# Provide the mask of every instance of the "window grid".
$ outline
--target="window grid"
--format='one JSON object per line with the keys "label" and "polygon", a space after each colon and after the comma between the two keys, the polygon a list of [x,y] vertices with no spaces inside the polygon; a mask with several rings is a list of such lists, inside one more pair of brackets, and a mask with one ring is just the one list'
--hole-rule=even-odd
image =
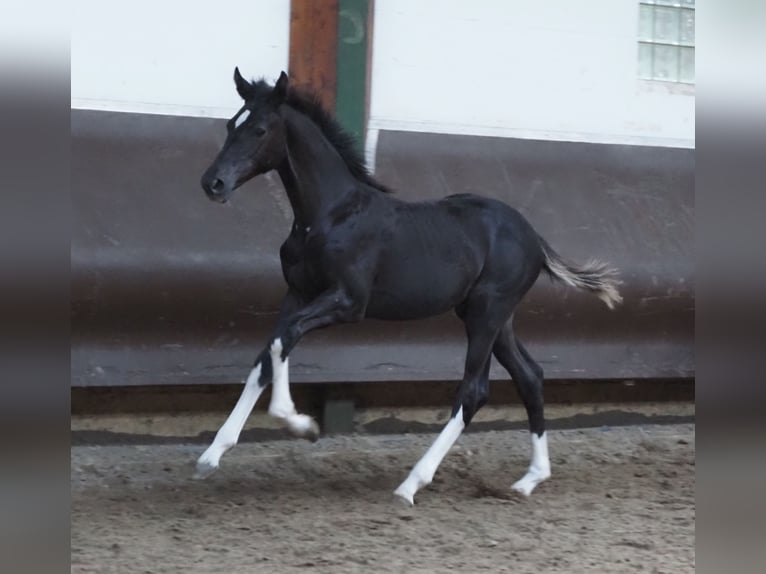
{"label": "window grid", "polygon": [[695,48],[695,0],[639,0],[639,74],[642,79],[655,80],[676,83],[695,84],[694,70]]}

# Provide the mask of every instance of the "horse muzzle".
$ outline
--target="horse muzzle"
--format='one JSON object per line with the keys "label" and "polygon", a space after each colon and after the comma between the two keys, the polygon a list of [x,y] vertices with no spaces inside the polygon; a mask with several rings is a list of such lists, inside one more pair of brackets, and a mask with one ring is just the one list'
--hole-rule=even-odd
{"label": "horse muzzle", "polygon": [[221,203],[226,203],[231,192],[234,186],[213,174],[206,172],[203,176],[201,182],[202,187],[209,199]]}

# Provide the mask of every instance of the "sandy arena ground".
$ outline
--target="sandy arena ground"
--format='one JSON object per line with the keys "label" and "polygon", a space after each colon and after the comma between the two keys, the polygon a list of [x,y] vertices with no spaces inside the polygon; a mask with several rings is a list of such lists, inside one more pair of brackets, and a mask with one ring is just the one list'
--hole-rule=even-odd
{"label": "sandy arena ground", "polygon": [[528,433],[519,430],[465,433],[444,461],[432,485],[419,493],[414,509],[394,502],[391,493],[433,440],[433,435],[367,435],[323,438],[315,444],[288,440],[241,444],[224,456],[220,471],[205,481],[192,480],[193,464],[204,445],[82,446],[72,447],[72,573],[303,573],[308,572],[423,573],[428,572],[601,573],[616,572],[679,573],[694,572],[695,494],[694,425],[693,424],[549,431],[553,477],[525,500],[511,493],[509,486],[523,474],[528,463]]}

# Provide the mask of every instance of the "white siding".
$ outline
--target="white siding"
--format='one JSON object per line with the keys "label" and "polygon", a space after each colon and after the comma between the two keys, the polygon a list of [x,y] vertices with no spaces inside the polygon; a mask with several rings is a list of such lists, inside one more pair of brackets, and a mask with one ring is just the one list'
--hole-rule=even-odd
{"label": "white siding", "polygon": [[[638,0],[380,0],[376,1],[370,128],[568,140],[694,147],[694,90],[649,85],[638,79],[637,59]],[[127,3],[73,0],[71,46],[71,107],[200,116],[228,117],[240,106],[230,75],[237,64],[246,77],[276,78],[288,66],[289,0],[224,0],[215,3],[137,0]]]}
{"label": "white siding", "polygon": [[95,0],[74,0],[71,39],[71,95],[73,108],[98,109],[200,116],[227,117],[241,105],[231,76],[237,64],[246,78],[264,76],[273,80],[288,64],[289,0],[223,0],[216,2],[194,2],[179,0],[133,0],[126,2]]}
{"label": "white siding", "polygon": [[380,0],[376,1],[371,106],[371,128],[569,140],[694,147],[694,88],[669,89],[639,81],[637,68],[638,0],[414,0]]}

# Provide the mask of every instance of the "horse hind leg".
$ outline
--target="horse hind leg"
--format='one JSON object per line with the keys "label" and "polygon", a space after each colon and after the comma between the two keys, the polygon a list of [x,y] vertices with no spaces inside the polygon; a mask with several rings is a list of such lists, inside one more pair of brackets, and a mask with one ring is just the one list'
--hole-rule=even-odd
{"label": "horse hind leg", "polygon": [[458,313],[465,321],[468,338],[468,345],[464,377],[458,389],[450,419],[433,444],[413,468],[405,481],[393,493],[410,505],[414,505],[414,495],[422,488],[430,483],[438,467],[450,449],[468,425],[477,411],[486,403],[489,393],[489,373],[492,347],[499,329],[492,326],[492,320],[487,318],[486,314],[473,315],[462,306]]}
{"label": "horse hind leg", "polygon": [[512,489],[528,497],[536,486],[550,477],[551,473],[544,417],[543,396],[543,370],[532,358],[516,338],[509,323],[502,329],[495,342],[493,352],[498,361],[510,374],[527,411],[532,445],[532,455],[530,465],[526,474],[512,485]]}
{"label": "horse hind leg", "polygon": [[459,387],[450,420],[428,450],[413,468],[405,481],[395,490],[394,494],[411,506],[414,505],[414,495],[422,488],[431,483],[436,471],[450,449],[468,425],[474,414],[487,400],[489,389],[488,375],[491,360],[488,356],[482,374],[477,378],[466,378]]}

